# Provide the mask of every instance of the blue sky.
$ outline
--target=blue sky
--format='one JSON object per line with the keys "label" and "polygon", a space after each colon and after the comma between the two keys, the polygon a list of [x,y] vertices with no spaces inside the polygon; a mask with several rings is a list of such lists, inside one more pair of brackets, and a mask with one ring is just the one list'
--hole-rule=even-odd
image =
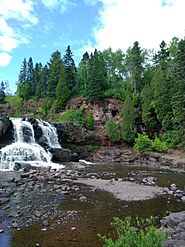
{"label": "blue sky", "polygon": [[67,45],[70,45],[77,65],[84,52],[92,52],[96,46],[99,51],[110,47],[114,50],[121,49],[125,50],[137,40],[143,48],[153,49],[157,50],[161,41],[165,40],[167,44],[175,36],[182,38],[185,34],[185,17],[184,13],[185,5],[185,0],[0,0],[0,80],[9,81],[10,86],[14,91],[15,86],[23,59],[32,57],[34,63],[40,62],[44,65],[49,61],[51,54],[58,49],[63,56],[65,52]]}

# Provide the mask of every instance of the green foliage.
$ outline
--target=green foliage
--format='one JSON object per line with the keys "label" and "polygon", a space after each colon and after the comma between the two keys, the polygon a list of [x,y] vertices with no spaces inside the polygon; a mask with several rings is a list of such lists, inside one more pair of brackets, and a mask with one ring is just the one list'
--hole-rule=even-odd
{"label": "green foliage", "polygon": [[121,135],[124,141],[131,143],[134,141],[135,133],[134,134],[135,120],[135,111],[133,102],[129,95],[127,96],[123,106],[122,113],[121,112],[122,117],[121,128]]}
{"label": "green foliage", "polygon": [[138,134],[138,136],[136,139],[135,137],[134,150],[139,152],[148,151],[166,152],[167,152],[169,148],[168,143],[162,140],[161,140],[157,137],[152,141],[148,136],[146,133],[141,133],[143,134]]}
{"label": "green foliage", "polygon": [[134,150],[139,152],[146,151],[151,151],[152,143],[152,141],[151,141],[146,133],[141,133],[143,134],[138,134],[138,136],[136,139],[135,137]]}
{"label": "green foliage", "polygon": [[6,95],[5,94],[5,85],[3,81],[0,83],[0,104],[1,104],[5,103],[5,99]]}
{"label": "green foliage", "polygon": [[52,106],[53,102],[51,99],[47,98],[46,98],[43,103],[43,107],[42,105],[44,113],[47,114],[48,114]]}
{"label": "green foliage", "polygon": [[176,130],[170,130],[172,131],[168,131],[163,134],[162,138],[161,138],[163,142],[166,142],[169,148],[171,148],[178,147],[180,143],[180,141],[178,137],[178,134]]}
{"label": "green foliage", "polygon": [[5,97],[5,101],[8,105],[10,107],[16,110],[16,117],[19,117],[21,114],[22,109],[23,111],[23,99],[15,95],[16,96],[7,96]]}
{"label": "green foliage", "polygon": [[151,144],[151,147],[152,151],[165,152],[167,152],[169,148],[166,142],[162,141],[161,141],[157,136]]}
{"label": "green foliage", "polygon": [[82,111],[80,110],[69,110],[65,111],[60,120],[63,122],[70,122],[78,124],[80,124],[85,127],[86,125],[86,119]]}
{"label": "green foliage", "polygon": [[162,247],[163,245],[163,241],[167,239],[168,236],[164,229],[160,229],[159,231],[155,225],[155,221],[153,217],[151,217],[148,219],[140,219],[136,218],[136,223],[135,228],[136,226],[138,230],[134,229],[132,225],[131,218],[132,217],[126,217],[124,221],[118,218],[114,218],[114,220],[112,224],[115,229],[116,229],[117,237],[114,241],[111,237],[103,236],[99,234],[97,235],[103,240],[104,244],[103,247]]}
{"label": "green foliage", "polygon": [[125,88],[117,87],[119,88],[113,88],[109,89],[104,92],[103,96],[107,98],[112,98],[122,100],[124,101],[126,97],[127,91],[126,92]]}
{"label": "green foliage", "polygon": [[95,129],[94,128],[95,120],[94,119],[93,112],[90,112],[88,117],[87,120],[87,127],[91,130]]}
{"label": "green foliage", "polygon": [[147,129],[151,129],[149,130],[151,131],[157,132],[160,129],[161,125],[157,117],[157,115],[155,111],[154,100],[154,91],[151,85],[150,84],[146,84],[148,85],[145,85],[141,93],[142,112],[142,120],[145,124]]}
{"label": "green foliage", "polygon": [[114,118],[112,118],[108,120],[105,125],[105,134],[108,138],[110,140],[113,142],[117,142],[120,141],[120,132],[118,128],[118,126],[115,121]]}
{"label": "green foliage", "polygon": [[65,107],[66,103],[69,98],[71,94],[71,93],[68,87],[68,84],[66,76],[66,69],[62,63],[60,70],[59,80],[56,88],[56,97],[57,101],[56,106],[57,110],[58,110]]}

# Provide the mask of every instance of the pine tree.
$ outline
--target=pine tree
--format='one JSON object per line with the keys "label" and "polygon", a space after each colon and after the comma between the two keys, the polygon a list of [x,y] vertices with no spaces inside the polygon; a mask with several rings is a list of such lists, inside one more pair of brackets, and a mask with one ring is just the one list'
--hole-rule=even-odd
{"label": "pine tree", "polygon": [[105,134],[108,138],[110,140],[113,142],[118,142],[120,139],[120,135],[119,131],[118,126],[115,121],[114,118],[112,118],[108,120],[105,125]]}
{"label": "pine tree", "polygon": [[144,60],[143,58],[141,48],[139,47],[139,43],[136,41],[131,49],[128,50],[127,53],[126,61],[130,76],[131,84],[133,88],[136,95],[140,95],[142,89],[144,85],[143,82],[143,70],[144,72],[143,65]]}
{"label": "pine tree", "polygon": [[56,89],[56,98],[57,102],[56,104],[57,106],[57,110],[61,109],[61,108],[65,107],[66,103],[69,98],[71,94],[71,92],[68,87],[66,75],[66,68],[62,63],[61,65],[59,79]]}
{"label": "pine tree", "polygon": [[36,83],[34,79],[34,69],[32,57],[30,57],[27,64],[27,82],[29,85],[27,88],[27,90],[29,86],[29,89],[31,91],[26,93],[30,96],[27,97],[31,97],[35,96],[35,93]]}
{"label": "pine tree", "polygon": [[59,79],[61,63],[62,63],[61,56],[60,52],[58,50],[52,54],[51,57],[49,64],[49,72],[48,81],[47,90],[47,94],[49,98],[55,98],[56,94],[56,89]]}
{"label": "pine tree", "polygon": [[175,126],[178,131],[179,137],[183,145],[185,145],[185,119],[185,72],[185,39],[184,39],[179,42],[177,56],[176,61],[175,72],[175,76],[176,82],[175,87],[174,85],[176,91],[172,99],[172,103],[174,116],[174,120]]}
{"label": "pine tree", "polygon": [[2,81],[0,84],[0,104],[6,103],[5,102],[5,96],[6,98],[5,89],[5,83]]}
{"label": "pine tree", "polygon": [[122,113],[121,112],[122,117],[121,128],[122,136],[123,140],[129,143],[132,143],[134,141],[135,133],[135,110],[133,102],[129,95],[127,96],[123,106]]}
{"label": "pine tree", "polygon": [[102,54],[98,53],[98,52],[95,48],[95,50],[94,54],[91,54],[90,58],[87,65],[87,79],[88,83],[87,88],[87,96],[89,100],[89,101],[94,102],[102,97],[103,93],[105,90],[107,86],[107,79],[105,62],[103,58]]}
{"label": "pine tree", "polygon": [[69,44],[66,51],[66,52],[64,56],[63,61],[65,68],[66,77],[67,85],[70,91],[71,91],[71,95],[75,94],[74,93],[74,92],[76,85],[76,74],[77,70],[73,59],[73,55],[71,51]]}
{"label": "pine tree", "polygon": [[86,52],[83,56],[82,60],[80,62],[79,67],[77,73],[77,78],[76,93],[77,97],[78,95],[81,96],[86,96],[87,92],[87,66],[89,59],[89,54]]}
{"label": "pine tree", "polygon": [[48,66],[46,64],[42,70],[40,65],[40,69],[38,69],[38,80],[39,80],[36,87],[36,96],[38,99],[41,98],[45,98],[47,95],[47,87],[49,72]]}

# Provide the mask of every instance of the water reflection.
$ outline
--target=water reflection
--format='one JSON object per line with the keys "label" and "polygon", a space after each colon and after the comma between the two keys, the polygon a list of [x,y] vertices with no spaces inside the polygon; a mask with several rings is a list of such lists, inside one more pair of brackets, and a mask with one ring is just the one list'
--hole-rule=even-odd
{"label": "water reflection", "polygon": [[11,240],[11,236],[10,235],[5,233],[6,234],[1,234],[0,237],[0,247],[10,247],[11,245],[10,244]]}

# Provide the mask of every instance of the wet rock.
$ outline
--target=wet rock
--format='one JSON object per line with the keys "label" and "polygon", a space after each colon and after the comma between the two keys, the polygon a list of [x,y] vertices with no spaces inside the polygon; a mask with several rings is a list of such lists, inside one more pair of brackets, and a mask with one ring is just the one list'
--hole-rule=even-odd
{"label": "wet rock", "polygon": [[25,162],[15,162],[14,168],[12,168],[16,171],[17,171],[21,169],[25,172],[29,172],[31,168],[32,168],[30,164]]}
{"label": "wet rock", "polygon": [[[163,218],[163,220],[161,220],[161,223],[162,227],[165,227],[169,233],[171,238],[172,238],[172,243],[170,240],[169,242],[167,241],[165,242],[166,246],[165,244],[166,247],[175,246],[185,246],[181,244],[185,242],[185,230],[184,232],[185,226],[185,211],[181,211],[183,212],[172,213],[171,212],[169,216]],[[173,244],[175,245],[172,245]]]}
{"label": "wet rock", "polygon": [[49,226],[49,222],[46,220],[44,220],[43,223],[44,226]]}
{"label": "wet rock", "polygon": [[10,199],[8,198],[0,198],[0,205],[4,204],[8,202],[9,202]]}
{"label": "wet rock", "polygon": [[185,204],[185,196],[182,196],[181,198],[182,202],[184,202]]}
{"label": "wet rock", "polygon": [[4,230],[2,229],[0,229],[0,234],[4,232]]}
{"label": "wet rock", "polygon": [[147,177],[143,179],[142,182],[146,185],[156,185],[157,178],[153,177]]}
{"label": "wet rock", "polygon": [[181,240],[166,240],[165,242],[164,240],[163,247],[185,247],[185,241]]}
{"label": "wet rock", "polygon": [[82,196],[78,199],[82,202],[87,201],[87,197],[86,196]]}
{"label": "wet rock", "polygon": [[171,184],[170,189],[170,190],[175,191],[177,188],[176,184],[175,183]]}
{"label": "wet rock", "polygon": [[58,148],[50,148],[49,150],[52,154],[52,161],[55,162],[65,162],[74,161],[78,161],[79,159],[77,154],[72,152],[70,149]]}

